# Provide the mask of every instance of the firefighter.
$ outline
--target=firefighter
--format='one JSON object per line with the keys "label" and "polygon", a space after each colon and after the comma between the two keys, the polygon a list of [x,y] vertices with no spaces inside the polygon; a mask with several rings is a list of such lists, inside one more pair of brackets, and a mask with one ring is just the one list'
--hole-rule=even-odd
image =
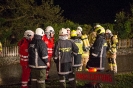
{"label": "firefighter", "polygon": [[109,71],[114,71],[112,72],[117,73],[117,67],[116,58],[117,54],[116,56],[117,51],[117,47],[118,41],[117,35],[113,35],[111,31],[112,30],[107,29],[106,32],[106,39],[108,47],[107,50],[107,56],[109,68],[108,72]]}
{"label": "firefighter", "polygon": [[[107,43],[106,45],[105,33],[105,29],[102,27],[97,27],[95,30],[97,36],[94,42],[94,43],[90,49],[90,54],[89,59],[86,66],[87,69],[90,70],[93,68],[95,68],[97,72],[98,70],[100,72],[105,70],[105,65],[106,51]],[[101,88],[101,85],[102,84],[98,83],[94,85],[98,86],[98,88]],[[92,86],[90,87],[95,86],[91,83],[89,83],[89,86]]]}
{"label": "firefighter", "polygon": [[106,41],[104,35],[105,33],[105,29],[103,27],[99,27],[95,29],[95,31],[97,34],[97,35],[96,39],[94,43],[90,49],[90,56],[89,61],[88,61],[86,66],[88,69],[91,68],[95,68],[99,71],[103,71],[105,68],[105,64],[106,50],[107,44],[106,46]]}
{"label": "firefighter", "polygon": [[59,34],[59,41],[58,39],[55,45],[54,54],[54,62],[56,63],[58,75],[59,75],[60,88],[66,88],[66,75],[68,75],[68,80],[70,84],[72,87],[72,88],[76,88],[75,74],[74,73],[72,70],[72,59],[73,55],[77,55],[78,51],[79,50],[77,46],[72,40],[68,39],[68,34],[66,29],[65,28],[61,28],[63,29],[60,29]]}
{"label": "firefighter", "polygon": [[72,65],[74,69],[74,72],[79,70],[79,66],[80,68],[82,64],[81,65],[81,61],[82,57],[81,58],[83,51],[83,44],[82,40],[77,37],[77,32],[74,30],[72,30],[71,33],[71,40],[78,46],[79,50],[78,54],[76,56],[75,54],[73,60]]}
{"label": "firefighter", "polygon": [[29,56],[29,66],[31,69],[31,88],[45,88],[45,84],[46,72],[46,68],[49,67],[50,63],[49,65],[48,58],[48,54],[47,47],[43,40],[42,41],[42,37],[44,34],[44,30],[41,28],[37,28],[35,32],[34,38],[32,40],[29,45],[29,50],[28,48]]}
{"label": "firefighter", "polygon": [[89,43],[91,47],[93,45],[96,38],[96,32],[94,31],[90,33],[88,37]]}
{"label": "firefighter", "polygon": [[53,54],[54,44],[54,36],[55,32],[52,26],[47,26],[45,30],[45,34],[42,38],[42,40],[46,43],[48,52],[48,60],[50,64],[50,68],[49,66],[46,70],[46,81],[48,81],[49,76],[49,72],[51,65],[51,59]]}
{"label": "firefighter", "polygon": [[77,29],[78,31],[79,29],[82,33],[83,30],[82,27],[78,26]]}
{"label": "firefighter", "polygon": [[0,56],[2,53],[2,43],[0,41]]}
{"label": "firefighter", "polygon": [[82,61],[82,65],[79,70],[80,71],[86,71],[88,69],[85,68],[88,60],[89,60],[89,55],[90,45],[88,39],[88,37],[85,30],[84,32],[83,30],[81,38],[83,42],[83,48]]}
{"label": "firefighter", "polygon": [[29,52],[28,54],[28,48],[29,44],[32,39],[34,35],[34,32],[30,30],[26,30],[24,33],[24,35],[23,39],[20,40],[18,44],[19,48],[20,62],[21,67],[22,65],[22,70],[21,83],[22,83],[21,88],[28,88],[28,83],[30,76],[30,69],[28,65],[28,59],[29,61],[28,56]]}
{"label": "firefighter", "polygon": [[77,31],[76,29],[77,35],[80,39],[82,35],[82,28],[80,27],[81,26],[77,27]]}
{"label": "firefighter", "polygon": [[70,39],[71,38],[70,33],[71,35],[71,31],[70,28],[66,28],[68,35],[68,39]]}
{"label": "firefighter", "polygon": [[[95,31],[93,31],[89,34],[88,39],[91,47],[93,45],[96,38],[96,36],[97,36]],[[101,25],[97,24],[94,26],[94,30],[99,27],[103,27]]]}

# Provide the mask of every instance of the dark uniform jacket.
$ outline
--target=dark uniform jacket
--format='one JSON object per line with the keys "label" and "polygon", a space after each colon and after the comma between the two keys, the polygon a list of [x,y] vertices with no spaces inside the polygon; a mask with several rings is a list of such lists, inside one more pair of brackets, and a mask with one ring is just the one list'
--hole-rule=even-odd
{"label": "dark uniform jacket", "polygon": [[85,67],[89,68],[93,68],[93,67],[98,69],[99,70],[104,70],[105,61],[106,53],[106,46],[103,45],[107,42],[106,41],[103,35],[98,35],[96,38],[96,39],[93,45],[90,50],[90,58],[88,62],[87,61],[87,66]]}
{"label": "dark uniform jacket", "polygon": [[68,40],[63,40],[59,39],[56,43],[55,45],[54,54],[54,60],[57,65],[57,68],[58,74],[68,74],[72,72],[72,68],[71,70],[72,66],[72,58],[74,53],[76,55],[77,54],[79,49],[78,48],[76,44],[72,41],[67,39]]}
{"label": "dark uniform jacket", "polygon": [[34,68],[47,68],[46,62],[47,64],[48,61],[48,54],[46,45],[42,39],[41,36],[37,35],[35,35],[34,38],[30,43],[28,51],[29,53],[29,67]]}

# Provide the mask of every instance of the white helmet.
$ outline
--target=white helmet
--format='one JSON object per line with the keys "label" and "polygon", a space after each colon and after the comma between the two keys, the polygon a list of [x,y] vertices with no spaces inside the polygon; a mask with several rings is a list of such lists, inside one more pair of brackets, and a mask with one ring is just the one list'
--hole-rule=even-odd
{"label": "white helmet", "polygon": [[41,28],[37,28],[35,32],[35,34],[42,36],[44,35],[44,30]]}
{"label": "white helmet", "polygon": [[54,33],[54,30],[52,26],[47,26],[45,30],[46,33]]}
{"label": "white helmet", "polygon": [[82,29],[79,25],[77,28],[77,30],[83,31],[82,30]]}
{"label": "white helmet", "polygon": [[66,28],[67,31],[70,31],[70,28]]}
{"label": "white helmet", "polygon": [[63,29],[60,29],[59,34],[60,36],[65,35],[69,34],[68,33],[66,29],[65,28],[61,28]]}
{"label": "white helmet", "polygon": [[26,39],[30,39],[33,35],[34,37],[34,32],[31,30],[27,30],[24,32],[24,36]]}
{"label": "white helmet", "polygon": [[78,38],[79,37],[83,36],[82,35],[81,30],[76,30]]}
{"label": "white helmet", "polygon": [[112,33],[111,30],[107,29],[106,32],[107,33],[111,34]]}
{"label": "white helmet", "polygon": [[77,34],[81,34],[81,30],[76,30]]}

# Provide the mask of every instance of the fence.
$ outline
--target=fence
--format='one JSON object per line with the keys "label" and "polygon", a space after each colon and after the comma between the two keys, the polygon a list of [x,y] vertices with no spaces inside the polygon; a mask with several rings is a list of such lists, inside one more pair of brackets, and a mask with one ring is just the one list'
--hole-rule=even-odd
{"label": "fence", "polygon": [[[18,46],[10,46],[6,47],[3,47],[2,55],[0,56],[4,57],[13,56],[18,56],[19,55],[18,52]],[[119,40],[119,43],[118,48],[133,48],[133,39],[121,39],[123,40]]]}
{"label": "fence", "polygon": [[18,53],[18,46],[9,46],[7,47],[3,47],[2,52],[1,58],[2,57],[15,56],[16,56],[20,55]]}
{"label": "fence", "polygon": [[119,43],[118,48],[133,48],[133,39],[123,39],[119,40]]}

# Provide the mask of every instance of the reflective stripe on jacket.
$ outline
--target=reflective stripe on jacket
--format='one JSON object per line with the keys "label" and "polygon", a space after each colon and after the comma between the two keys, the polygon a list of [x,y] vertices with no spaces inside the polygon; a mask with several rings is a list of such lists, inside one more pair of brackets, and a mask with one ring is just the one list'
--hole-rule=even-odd
{"label": "reflective stripe on jacket", "polygon": [[51,58],[53,53],[54,43],[54,38],[50,38],[49,40],[45,34],[42,38],[42,40],[46,43],[48,52],[48,57]]}
{"label": "reflective stripe on jacket", "polygon": [[71,40],[67,39],[68,40],[60,40],[60,39],[56,42],[54,52],[54,61],[58,64],[58,68],[56,69],[58,69],[58,73],[61,74],[68,74],[73,71],[69,69],[67,69],[68,67],[66,66],[70,65],[71,62],[72,64],[72,58],[74,53],[76,55],[77,54],[79,49],[78,48],[76,44]]}
{"label": "reflective stripe on jacket", "polygon": [[26,38],[22,38],[24,39],[20,40],[18,44],[19,48],[20,62],[21,65],[28,65],[28,48],[29,44],[30,40],[29,42]]}
{"label": "reflective stripe on jacket", "polygon": [[103,35],[98,35],[96,38],[96,39],[93,45],[90,50],[90,57],[88,62],[87,63],[87,68],[91,68],[94,67],[100,70],[103,70],[105,68],[105,64],[106,52],[106,41]]}
{"label": "reflective stripe on jacket", "polygon": [[41,36],[37,35],[36,34],[30,43],[28,51],[29,53],[29,67],[34,68],[47,68],[47,65],[46,65],[48,61],[48,58],[47,47],[43,40],[42,41]]}

